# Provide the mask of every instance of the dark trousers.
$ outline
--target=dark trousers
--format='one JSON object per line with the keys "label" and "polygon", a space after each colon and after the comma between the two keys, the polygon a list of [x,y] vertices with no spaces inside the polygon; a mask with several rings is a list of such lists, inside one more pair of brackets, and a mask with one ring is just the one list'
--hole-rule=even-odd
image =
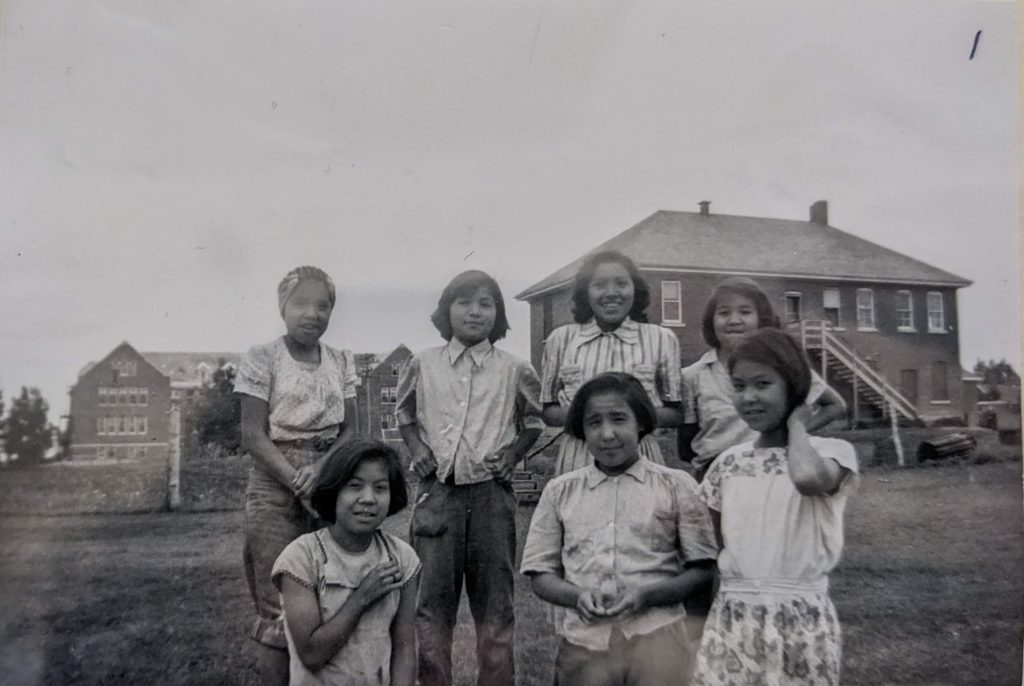
{"label": "dark trousers", "polygon": [[513,649],[514,617],[513,607],[516,504],[510,485],[493,481],[464,485],[451,485],[430,477],[421,483],[411,522],[411,539],[422,564],[417,613],[417,631],[419,646],[419,686],[446,686],[452,683],[452,639],[464,580],[476,631],[479,686],[514,686],[515,678]]}
{"label": "dark trousers", "polygon": [[693,664],[692,645],[683,621],[679,621],[649,633],[627,639],[619,629],[613,629],[608,651],[594,651],[571,643],[563,639],[559,645],[555,668],[555,686],[685,686],[690,683]]}

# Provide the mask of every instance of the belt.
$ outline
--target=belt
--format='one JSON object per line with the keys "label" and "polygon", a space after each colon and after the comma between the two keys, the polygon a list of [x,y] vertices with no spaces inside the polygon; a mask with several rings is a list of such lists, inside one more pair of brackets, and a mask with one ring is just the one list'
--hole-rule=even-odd
{"label": "belt", "polygon": [[756,578],[726,577],[721,577],[719,590],[734,593],[765,594],[789,594],[828,593],[828,576],[822,576],[815,579]]}
{"label": "belt", "polygon": [[319,436],[308,439],[299,439],[274,441],[275,445],[300,449],[311,450],[318,452],[323,452],[330,448],[337,439],[337,435],[333,436]]}

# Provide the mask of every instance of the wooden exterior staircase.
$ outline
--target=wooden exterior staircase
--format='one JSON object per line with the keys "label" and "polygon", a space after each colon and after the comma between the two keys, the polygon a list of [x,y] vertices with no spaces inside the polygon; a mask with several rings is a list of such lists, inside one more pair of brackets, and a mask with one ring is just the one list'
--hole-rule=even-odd
{"label": "wooden exterior staircase", "polygon": [[853,396],[852,408],[855,414],[859,404],[864,403],[877,409],[883,418],[888,417],[894,421],[899,420],[911,425],[924,425],[913,403],[908,400],[881,374],[876,370],[850,345],[835,334],[829,321],[802,320],[788,325],[787,330],[795,336],[814,361],[820,363],[819,374],[828,381],[838,380],[852,388]]}

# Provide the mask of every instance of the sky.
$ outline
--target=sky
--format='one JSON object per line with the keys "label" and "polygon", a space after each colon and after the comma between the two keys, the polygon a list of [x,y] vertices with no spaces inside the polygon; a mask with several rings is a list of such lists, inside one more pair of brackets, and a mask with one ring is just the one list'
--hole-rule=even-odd
{"label": "sky", "polygon": [[693,211],[707,198],[715,213],[805,219],[811,202],[828,199],[830,224],[974,281],[959,296],[961,362],[1007,357],[1019,370],[1018,118],[1016,3],[862,0],[755,3],[528,0],[513,2],[322,2],[150,0],[5,0],[0,11],[0,387],[8,401],[22,385],[41,387],[55,422],[80,369],[126,339],[139,350],[240,351],[281,334],[275,285],[294,265],[316,264],[334,276],[340,296],[325,342],[352,350],[384,352],[403,342],[414,350],[441,342],[427,318],[445,282],[472,267],[493,273],[505,291],[512,328],[504,347],[528,358],[528,307],[511,296],[659,209]]}

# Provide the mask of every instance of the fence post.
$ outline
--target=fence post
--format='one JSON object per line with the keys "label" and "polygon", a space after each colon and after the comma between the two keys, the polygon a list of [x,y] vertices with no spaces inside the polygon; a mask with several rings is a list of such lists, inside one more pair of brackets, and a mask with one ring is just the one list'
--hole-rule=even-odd
{"label": "fence post", "polygon": [[905,466],[904,452],[899,438],[898,429],[897,414],[895,406],[891,399],[887,397],[886,401],[888,405],[890,416],[893,443],[897,453],[898,463],[899,468]]}
{"label": "fence post", "polygon": [[170,433],[168,445],[168,506],[171,511],[179,509],[181,504],[180,481],[182,432],[181,427],[181,417],[180,407],[176,404],[172,404],[169,417]]}

